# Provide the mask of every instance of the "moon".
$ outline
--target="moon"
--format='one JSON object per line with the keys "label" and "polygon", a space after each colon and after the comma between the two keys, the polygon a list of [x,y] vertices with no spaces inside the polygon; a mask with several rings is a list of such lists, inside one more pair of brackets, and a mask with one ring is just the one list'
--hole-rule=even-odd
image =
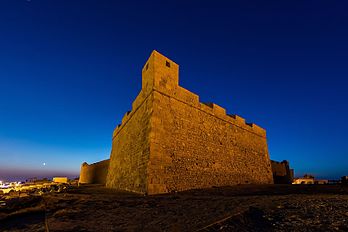
{"label": "moon", "polygon": [[43,166],[46,166],[46,163],[44,161]]}

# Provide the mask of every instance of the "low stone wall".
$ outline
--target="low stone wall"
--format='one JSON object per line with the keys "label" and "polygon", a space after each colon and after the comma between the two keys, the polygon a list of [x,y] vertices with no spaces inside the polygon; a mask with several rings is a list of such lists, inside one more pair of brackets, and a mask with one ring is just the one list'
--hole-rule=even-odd
{"label": "low stone wall", "polygon": [[79,183],[84,184],[105,184],[109,166],[109,159],[95,163],[91,164],[89,164],[85,162],[81,165],[81,169],[80,174]]}

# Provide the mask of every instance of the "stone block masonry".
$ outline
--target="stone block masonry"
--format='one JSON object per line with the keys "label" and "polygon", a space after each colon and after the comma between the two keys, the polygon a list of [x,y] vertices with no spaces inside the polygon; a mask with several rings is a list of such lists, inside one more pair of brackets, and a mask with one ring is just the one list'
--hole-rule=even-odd
{"label": "stone block masonry", "polygon": [[290,184],[293,182],[294,176],[294,170],[289,168],[291,167],[290,166],[289,161],[285,160],[284,160],[281,162],[279,162],[271,160],[271,164],[273,175],[274,183],[277,184]]}
{"label": "stone block masonry", "polygon": [[84,184],[104,184],[106,183],[106,179],[109,166],[109,159],[95,163],[91,164],[87,164],[85,161],[81,166],[80,176],[79,179],[79,183]]}
{"label": "stone block masonry", "polygon": [[132,105],[132,110],[126,113],[120,125],[113,131],[112,148],[106,180],[106,187],[140,193],[155,194],[199,188],[253,183],[262,184],[272,184],[273,180],[271,165],[269,157],[265,130],[254,124],[246,123],[244,119],[236,115],[227,115],[225,109],[213,103],[207,104],[199,102],[199,96],[179,86],[179,66],[174,62],[154,50],[142,70],[142,89]]}

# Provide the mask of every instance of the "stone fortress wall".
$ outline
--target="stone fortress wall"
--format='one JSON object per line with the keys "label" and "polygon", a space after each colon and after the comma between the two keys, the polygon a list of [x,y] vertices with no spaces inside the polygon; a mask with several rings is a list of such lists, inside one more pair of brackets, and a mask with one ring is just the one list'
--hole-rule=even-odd
{"label": "stone fortress wall", "polygon": [[271,160],[271,164],[272,168],[274,183],[277,184],[290,184],[293,182],[294,176],[294,170],[290,168],[289,162],[286,160],[284,160],[281,162]]}
{"label": "stone fortress wall", "polygon": [[109,168],[106,180],[107,187],[131,191],[141,193],[154,194],[185,190],[189,189],[250,183],[268,184],[273,183],[272,169],[269,157],[265,130],[253,123],[246,123],[244,119],[236,115],[227,115],[225,109],[213,103],[207,104],[199,102],[199,96],[179,86],[179,65],[154,50],[142,70],[142,89],[132,105],[132,110],[126,113],[120,125],[114,130]]}
{"label": "stone fortress wall", "polygon": [[95,163],[91,164],[87,164],[85,161],[81,166],[79,182],[79,183],[84,184],[105,184],[106,182],[106,178],[108,170],[109,164],[109,159]]}
{"label": "stone fortress wall", "polygon": [[112,146],[109,169],[107,179],[106,186],[112,188],[142,193],[146,192],[147,186],[147,170],[150,154],[150,141],[149,136],[151,128],[150,120],[152,113],[152,95],[146,95],[141,92],[133,104],[133,110],[127,113],[122,120],[122,124],[117,127],[113,133]]}

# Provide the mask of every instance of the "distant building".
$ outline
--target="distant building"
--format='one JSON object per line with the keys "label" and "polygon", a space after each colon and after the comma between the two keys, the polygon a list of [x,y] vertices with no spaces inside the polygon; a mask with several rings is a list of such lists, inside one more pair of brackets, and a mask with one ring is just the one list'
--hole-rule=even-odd
{"label": "distant building", "polygon": [[348,176],[345,176],[341,177],[341,183],[344,184],[348,184]]}
{"label": "distant building", "polygon": [[316,180],[315,179],[314,184],[329,184],[329,180]]}
{"label": "distant building", "polygon": [[53,180],[53,182],[58,183],[68,183],[68,178],[66,177],[54,177]]}
{"label": "distant building", "polygon": [[315,184],[314,177],[315,176],[305,174],[303,178],[298,178],[294,179],[293,184]]}
{"label": "distant building", "polygon": [[337,180],[336,178],[336,180],[330,179],[329,181],[328,179],[328,184],[333,185],[342,183],[341,182],[341,180]]}
{"label": "distant building", "polygon": [[294,170],[290,168],[289,162],[286,160],[281,161],[283,162],[279,162],[271,160],[272,171],[273,175],[274,183],[277,184],[290,184],[293,182],[294,174]]}
{"label": "distant building", "polygon": [[323,179],[315,180],[314,176],[306,174],[305,174],[303,178],[298,178],[294,179],[293,184],[315,184],[319,185],[330,184],[330,181],[326,179]]}
{"label": "distant building", "polygon": [[36,177],[31,178],[26,179],[25,183],[26,182],[32,182],[33,183],[37,181],[39,179]]}

